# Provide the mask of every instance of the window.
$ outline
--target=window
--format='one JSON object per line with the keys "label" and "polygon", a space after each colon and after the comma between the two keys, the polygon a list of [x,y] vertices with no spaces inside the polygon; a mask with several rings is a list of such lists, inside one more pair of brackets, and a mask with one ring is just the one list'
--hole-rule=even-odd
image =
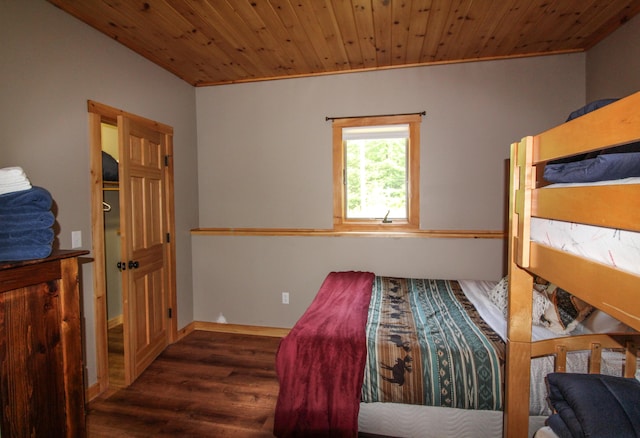
{"label": "window", "polygon": [[335,230],[356,231],[389,230],[415,230],[419,228],[419,151],[420,147],[419,128],[421,118],[419,114],[405,115],[334,119],[333,124],[334,186],[334,226]]}

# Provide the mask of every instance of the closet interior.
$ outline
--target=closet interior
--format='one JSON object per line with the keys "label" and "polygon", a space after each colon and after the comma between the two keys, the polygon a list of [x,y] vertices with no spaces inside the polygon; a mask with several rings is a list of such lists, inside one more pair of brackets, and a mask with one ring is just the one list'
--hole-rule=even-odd
{"label": "closet interior", "polygon": [[104,222],[105,278],[107,302],[108,356],[109,378],[109,384],[111,388],[124,386],[124,357],[123,322],[122,276],[119,265],[121,257],[120,214],[120,200],[118,170],[118,151],[117,126],[101,123],[102,137],[103,208]]}

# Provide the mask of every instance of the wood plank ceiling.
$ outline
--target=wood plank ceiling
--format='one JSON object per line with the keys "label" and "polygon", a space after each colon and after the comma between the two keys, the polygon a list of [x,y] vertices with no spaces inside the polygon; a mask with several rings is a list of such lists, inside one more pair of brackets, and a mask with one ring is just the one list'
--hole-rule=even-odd
{"label": "wood plank ceiling", "polygon": [[640,11],[640,0],[48,0],[55,5],[193,85],[201,86],[444,63],[575,52],[588,50]]}

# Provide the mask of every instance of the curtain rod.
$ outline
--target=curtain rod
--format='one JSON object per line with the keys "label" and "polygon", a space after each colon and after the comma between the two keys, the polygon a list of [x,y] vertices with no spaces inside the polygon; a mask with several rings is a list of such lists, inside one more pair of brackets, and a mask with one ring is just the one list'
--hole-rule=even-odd
{"label": "curtain rod", "polygon": [[423,112],[408,113],[402,114],[396,114],[374,115],[363,115],[359,116],[339,117],[327,117],[326,116],[325,121],[331,121],[339,119],[356,118],[382,117],[398,116],[417,115],[422,115],[422,116],[426,115],[426,111],[421,111]]}

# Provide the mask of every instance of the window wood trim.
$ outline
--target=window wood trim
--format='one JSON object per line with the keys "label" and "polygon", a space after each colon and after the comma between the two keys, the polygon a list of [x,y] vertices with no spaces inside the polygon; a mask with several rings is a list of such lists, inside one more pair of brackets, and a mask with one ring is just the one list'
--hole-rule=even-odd
{"label": "window wood trim", "polygon": [[[373,232],[396,231],[409,231],[418,230],[420,226],[420,195],[419,191],[420,183],[420,132],[421,114],[411,114],[407,115],[334,119],[333,125],[333,225],[335,230],[344,231],[369,231]],[[342,128],[351,127],[385,125],[390,124],[409,124],[409,144],[407,152],[408,171],[407,200],[408,204],[407,220],[402,221],[394,219],[393,223],[383,223],[379,220],[345,220],[345,205],[343,181],[344,169],[344,144],[342,138]]]}

